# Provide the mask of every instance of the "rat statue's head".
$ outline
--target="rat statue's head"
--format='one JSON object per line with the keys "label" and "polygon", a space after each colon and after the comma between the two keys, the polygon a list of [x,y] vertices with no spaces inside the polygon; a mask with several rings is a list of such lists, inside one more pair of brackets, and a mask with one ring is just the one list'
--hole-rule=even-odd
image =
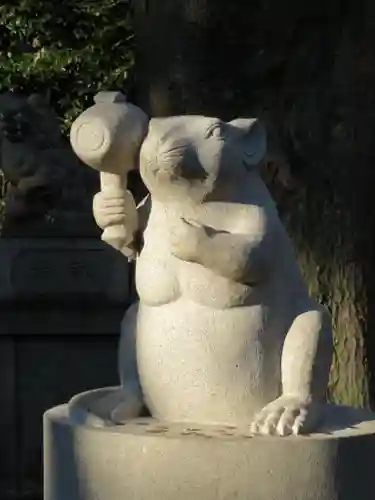
{"label": "rat statue's head", "polygon": [[248,169],[258,165],[265,155],[266,145],[266,136],[263,126],[255,119],[237,119],[230,122],[224,122],[219,119],[200,116],[176,116],[167,118],[153,118],[150,123],[148,134],[141,147],[140,160],[140,172],[143,180],[153,197],[162,201],[181,200],[190,200],[198,204],[215,191],[236,181]]}

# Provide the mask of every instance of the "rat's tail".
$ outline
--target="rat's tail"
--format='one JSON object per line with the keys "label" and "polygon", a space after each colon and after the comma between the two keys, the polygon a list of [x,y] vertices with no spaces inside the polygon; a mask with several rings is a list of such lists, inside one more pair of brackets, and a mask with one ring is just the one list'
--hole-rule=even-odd
{"label": "rat's tail", "polygon": [[86,425],[94,427],[103,427],[119,425],[132,418],[140,417],[143,406],[143,400],[138,391],[119,386],[115,387],[102,388],[81,393],[73,397],[68,404],[69,417],[74,424],[79,425]]}

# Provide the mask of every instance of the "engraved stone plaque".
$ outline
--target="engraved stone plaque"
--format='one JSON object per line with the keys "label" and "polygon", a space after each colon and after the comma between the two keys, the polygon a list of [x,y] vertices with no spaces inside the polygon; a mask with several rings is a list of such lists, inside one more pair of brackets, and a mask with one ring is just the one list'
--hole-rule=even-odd
{"label": "engraved stone plaque", "polygon": [[127,302],[129,290],[128,281],[128,263],[124,256],[99,240],[32,239],[15,238],[0,240],[0,301],[15,300],[29,300],[36,299],[73,301],[82,300],[107,300],[111,302]]}

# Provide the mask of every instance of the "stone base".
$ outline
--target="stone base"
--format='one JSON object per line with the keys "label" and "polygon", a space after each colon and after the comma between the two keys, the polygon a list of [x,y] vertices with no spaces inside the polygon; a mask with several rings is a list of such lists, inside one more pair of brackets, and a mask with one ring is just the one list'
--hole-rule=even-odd
{"label": "stone base", "polygon": [[124,304],[129,303],[129,267],[126,257],[98,239],[88,238],[3,238],[0,242],[0,304],[6,304],[17,302],[44,301],[75,304],[89,303],[92,307],[93,301],[99,301],[103,303]]}
{"label": "stone base", "polygon": [[75,426],[69,421],[66,404],[49,410],[44,417],[44,500],[285,500],[374,500],[373,465],[375,461],[375,414],[349,408],[327,405],[325,424],[319,433],[296,437],[252,437],[246,428],[241,428],[167,423],[145,418],[131,421],[126,425],[102,428]]}

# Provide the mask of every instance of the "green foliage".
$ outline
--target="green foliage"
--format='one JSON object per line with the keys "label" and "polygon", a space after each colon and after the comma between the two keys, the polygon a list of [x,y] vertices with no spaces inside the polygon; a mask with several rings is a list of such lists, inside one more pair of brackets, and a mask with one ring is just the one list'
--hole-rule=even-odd
{"label": "green foliage", "polygon": [[65,128],[85,108],[92,103],[92,97],[98,90],[123,89],[126,82],[128,72],[133,63],[133,36],[129,18],[129,0],[18,0],[18,2],[9,1],[0,4],[0,91],[13,90],[28,93],[42,93],[50,99],[59,115],[63,117]]}

